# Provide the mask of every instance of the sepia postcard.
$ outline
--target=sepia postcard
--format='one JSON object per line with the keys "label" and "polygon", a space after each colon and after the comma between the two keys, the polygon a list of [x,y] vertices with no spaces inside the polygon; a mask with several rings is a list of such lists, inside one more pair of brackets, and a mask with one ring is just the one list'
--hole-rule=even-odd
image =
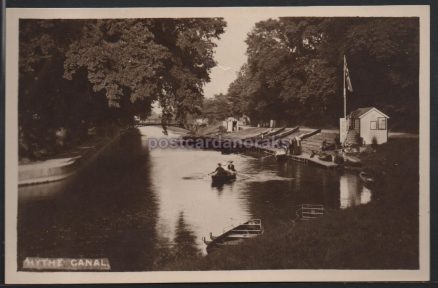
{"label": "sepia postcard", "polygon": [[6,8],[5,181],[5,282],[11,284],[52,283],[298,282],[309,281],[428,281],[430,256],[429,225],[429,173],[430,31],[429,6],[317,6],[312,7],[130,8]]}

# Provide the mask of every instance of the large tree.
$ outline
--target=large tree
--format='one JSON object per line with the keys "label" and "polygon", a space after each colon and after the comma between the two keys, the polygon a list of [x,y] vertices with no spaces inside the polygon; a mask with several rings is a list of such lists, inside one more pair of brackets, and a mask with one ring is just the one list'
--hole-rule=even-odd
{"label": "large tree", "polygon": [[404,123],[403,128],[412,129],[418,128],[418,57],[419,35],[417,18],[341,18],[293,17],[258,22],[246,40],[248,47],[247,51],[248,59],[239,76],[230,86],[228,94],[238,113],[245,113],[250,115],[252,119],[259,121],[274,119],[288,124],[335,125],[342,116],[343,56],[346,55],[354,92],[347,95],[348,111],[363,106],[375,106],[391,115],[394,126]]}
{"label": "large tree", "polygon": [[122,123],[131,120],[133,115],[149,115],[153,102],[158,102],[163,110],[163,126],[171,119],[183,121],[188,113],[193,114],[200,113],[203,97],[203,86],[210,80],[209,75],[211,69],[216,64],[213,57],[215,42],[224,31],[225,23],[221,18],[162,19],[147,19],[50,20],[20,20],[20,90],[19,94],[20,112],[21,141],[28,148],[38,142],[38,136],[45,129],[48,138],[52,138],[53,130],[62,127],[72,128],[84,124],[112,121]]}

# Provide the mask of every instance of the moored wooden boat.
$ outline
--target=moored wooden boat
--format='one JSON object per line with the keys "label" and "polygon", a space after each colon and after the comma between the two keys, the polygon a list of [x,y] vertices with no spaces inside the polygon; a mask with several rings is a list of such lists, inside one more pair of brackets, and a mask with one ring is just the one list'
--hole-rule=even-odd
{"label": "moored wooden boat", "polygon": [[257,134],[256,135],[243,138],[241,139],[244,140],[248,140],[246,141],[251,140],[255,140],[261,137],[263,136],[261,135],[263,135],[267,132],[261,132]]}
{"label": "moored wooden boat", "polygon": [[286,127],[282,127],[278,129],[275,129],[272,131],[264,135],[264,137],[270,137],[278,134],[282,132],[286,129]]}
{"label": "moored wooden boat", "polygon": [[226,246],[236,245],[242,243],[246,239],[253,238],[263,234],[263,229],[262,224],[260,219],[254,219],[248,221],[233,228],[225,232],[219,236],[213,236],[210,232],[210,236],[211,242],[203,238],[204,243],[207,245],[207,252],[210,253],[216,249],[221,247]]}
{"label": "moored wooden boat", "polygon": [[331,162],[332,160],[332,155],[324,153],[320,153],[318,156],[318,159],[322,161]]}
{"label": "moored wooden boat", "polygon": [[277,140],[283,138],[292,134],[298,131],[299,129],[299,127],[295,127],[287,131],[285,131],[281,133],[277,134],[273,136],[274,140]]}
{"label": "moored wooden boat", "polygon": [[301,140],[304,140],[308,138],[321,132],[321,129],[316,129],[312,131],[304,134],[300,135]]}

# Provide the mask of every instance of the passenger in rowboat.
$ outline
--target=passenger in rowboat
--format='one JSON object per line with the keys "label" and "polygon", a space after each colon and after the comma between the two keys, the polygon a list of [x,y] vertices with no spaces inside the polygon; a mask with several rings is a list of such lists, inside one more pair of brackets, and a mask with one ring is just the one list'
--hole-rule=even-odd
{"label": "passenger in rowboat", "polygon": [[233,161],[228,161],[229,165],[228,163],[227,169],[232,172],[235,173],[236,173],[235,167],[233,163]]}

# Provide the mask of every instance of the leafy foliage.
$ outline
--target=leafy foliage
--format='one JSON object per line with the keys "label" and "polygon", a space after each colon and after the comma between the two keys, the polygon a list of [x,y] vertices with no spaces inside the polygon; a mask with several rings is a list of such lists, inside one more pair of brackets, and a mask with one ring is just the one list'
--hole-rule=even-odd
{"label": "leafy foliage", "polygon": [[393,127],[398,125],[405,129],[418,129],[418,66],[419,24],[417,18],[308,18],[293,17],[258,22],[247,38],[247,62],[242,68],[237,79],[229,87],[228,95],[233,104],[234,114],[248,114],[254,121],[265,121],[273,119],[286,124],[337,125],[338,118],[342,117],[343,97],[343,56],[346,55],[355,92],[347,94],[348,111],[365,106],[375,106],[392,116]]}
{"label": "leafy foliage", "polygon": [[[52,138],[53,131],[62,126],[73,130],[77,126],[92,126],[98,123],[114,122],[118,125],[132,121],[132,115],[150,115],[152,102],[158,102],[163,110],[163,125],[173,119],[182,122],[187,114],[200,114],[203,97],[203,86],[210,80],[209,75],[211,69],[216,64],[213,57],[215,42],[224,31],[225,23],[222,18],[198,18],[164,19],[154,18],[152,19],[105,19],[83,20],[20,20],[20,125],[22,129],[22,141],[27,150],[36,150],[29,147],[39,141],[35,136],[46,128],[48,137]],[[68,110],[70,97],[81,109]],[[38,143],[39,147],[47,146],[47,143]],[[71,118],[71,122],[66,123],[66,118]],[[36,124],[35,119],[39,119],[40,124]],[[53,117],[59,113],[61,117]]]}

